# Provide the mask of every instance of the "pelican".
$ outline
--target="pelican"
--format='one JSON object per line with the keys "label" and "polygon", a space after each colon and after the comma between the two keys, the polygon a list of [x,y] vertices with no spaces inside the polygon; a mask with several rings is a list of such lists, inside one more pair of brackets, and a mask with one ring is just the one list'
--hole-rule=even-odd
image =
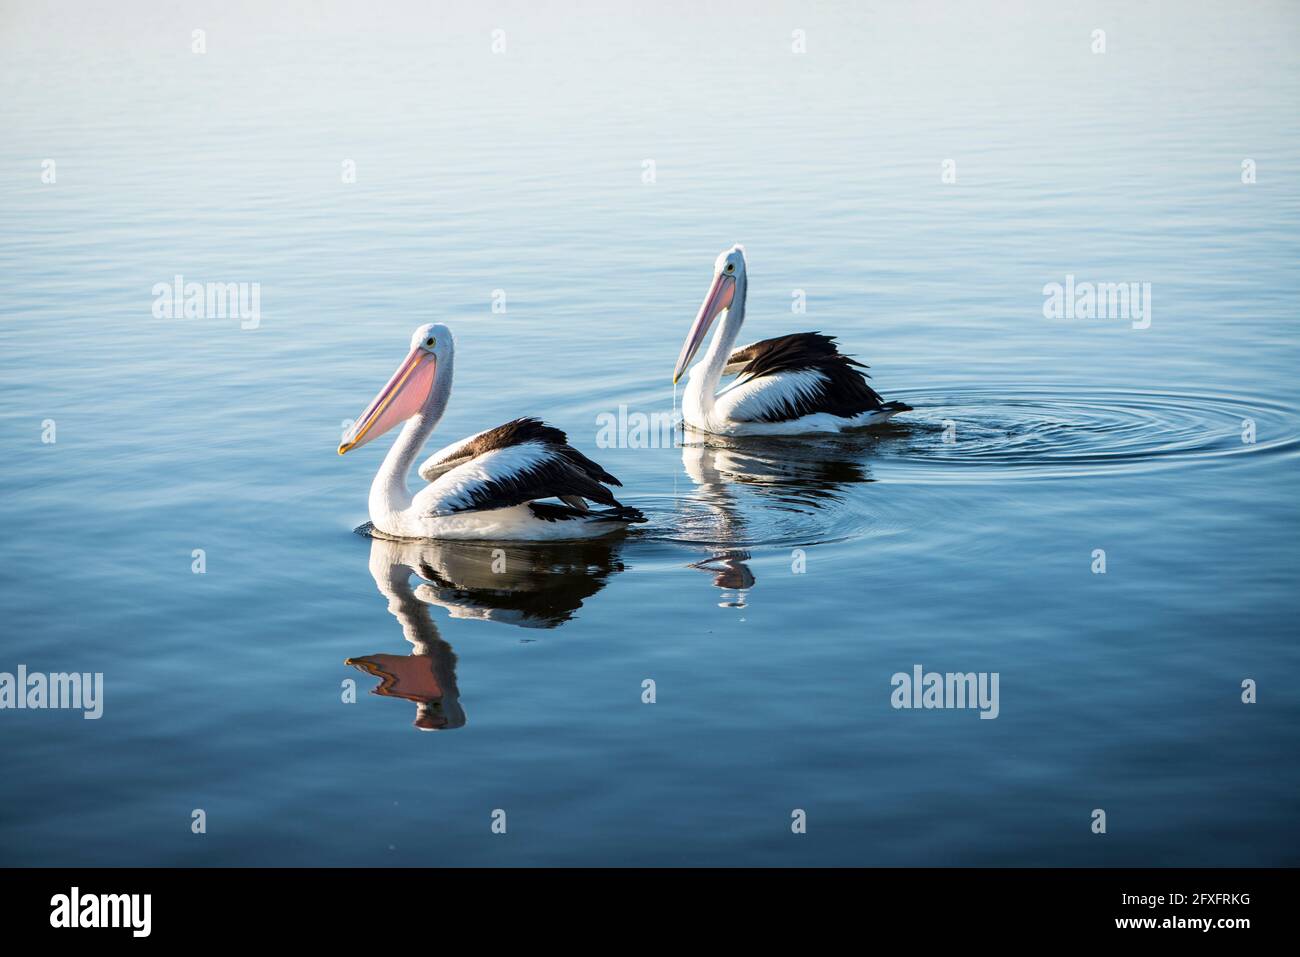
{"label": "pelican", "polygon": [[[901,402],[887,402],[866,383],[865,365],[839,352],[833,337],[816,332],[799,333],[755,342],[732,350],[744,318],[747,289],[746,264],[743,246],[735,245],[716,259],[714,279],[679,355],[672,378],[675,385],[699,349],[712,323],[723,310],[727,312],[702,361],[691,369],[682,401],[683,422],[696,430],[719,435],[786,435],[841,432],[877,424],[912,408]],[[733,383],[719,393],[719,382],[724,375],[738,376]]]}
{"label": "pelican", "polygon": [[[532,417],[521,418],[466,438],[437,452],[419,468],[419,476],[429,484],[413,496],[407,486],[407,473],[446,409],[452,384],[454,341],[448,326],[433,322],[415,330],[407,357],[344,437],[337,450],[340,456],[377,438],[401,422],[406,423],[384,459],[369,491],[369,516],[374,527],[384,534],[401,538],[541,541],[598,537],[646,520],[639,510],[619,504],[606,485],[621,486],[619,480],[567,443],[566,434]],[[594,510],[587,500],[607,507]]]}

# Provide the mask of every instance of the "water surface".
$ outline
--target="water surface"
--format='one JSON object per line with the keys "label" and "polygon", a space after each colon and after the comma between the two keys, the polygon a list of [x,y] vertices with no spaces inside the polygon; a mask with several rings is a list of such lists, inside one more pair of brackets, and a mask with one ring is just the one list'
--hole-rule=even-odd
{"label": "water surface", "polygon": [[[8,864],[744,864],[1295,865],[1297,768],[1297,344],[1299,16],[1292,5],[1074,5],[1059,13],[1016,4],[864,5],[675,4],[605,12],[472,4],[452,11],[318,4],[276,14],[255,3],[169,9],[13,3],[0,12],[0,449],[0,599],[5,610],[0,670],[104,672],[106,701],[98,722],[71,711],[0,711],[0,862]],[[492,548],[397,544],[354,534],[387,439],[340,459],[337,438],[402,357],[412,328],[446,321],[458,337],[455,392],[437,437],[448,441],[524,413],[546,417],[615,474],[650,521],[622,540],[566,546]],[[672,412],[671,366],[720,249],[744,242],[752,278],[744,339],[819,328],[872,366],[874,386],[916,410],[865,436],[751,443],[679,435],[647,447],[597,447],[601,415]],[[915,666],[1000,674],[1000,713],[893,710],[890,678]],[[1152,283],[1152,322],[1044,319],[1044,284],[1086,281]],[[152,288],[179,275],[195,281],[260,283],[260,320],[154,318]],[[1090,833],[1092,809],[1107,810],[1107,835]],[[1258,704],[1240,702],[1242,680],[1258,682]],[[807,834],[791,833],[792,810],[807,811]]]}

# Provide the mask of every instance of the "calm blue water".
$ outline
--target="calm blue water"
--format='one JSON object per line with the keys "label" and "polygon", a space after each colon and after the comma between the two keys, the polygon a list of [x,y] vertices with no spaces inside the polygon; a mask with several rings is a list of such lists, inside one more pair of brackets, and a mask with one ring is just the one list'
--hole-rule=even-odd
{"label": "calm blue water", "polygon": [[[18,2],[0,11],[0,526],[1,670],[103,672],[105,713],[0,710],[0,864],[1078,864],[1297,864],[1297,653],[1299,156],[1300,16],[1293,5],[979,5],[652,5],[630,9],[323,5],[274,14],[253,3],[166,10]],[[401,359],[414,326],[444,320],[458,335],[455,393],[438,435],[447,441],[525,413],[546,417],[616,474],[651,521],[621,542],[508,550],[504,576],[481,547],[398,546],[354,534],[387,439],[340,459],[337,438]],[[752,277],[745,339],[820,328],[871,364],[877,389],[917,410],[860,439],[598,448],[602,414],[672,412],[671,367],[720,249],[744,242]],[[999,673],[1001,714],[891,708],[891,675],[924,669]],[[1043,285],[1077,281],[1151,283],[1150,328],[1119,319],[1045,319]],[[153,285],[188,280],[261,284],[257,329],[230,318],[155,318]],[[791,833],[792,810],[807,811],[807,834]]]}

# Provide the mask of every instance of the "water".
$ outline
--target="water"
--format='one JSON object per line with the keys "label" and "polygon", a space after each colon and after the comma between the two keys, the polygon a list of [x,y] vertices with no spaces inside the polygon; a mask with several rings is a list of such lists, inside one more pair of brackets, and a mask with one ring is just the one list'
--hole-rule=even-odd
{"label": "water", "polygon": [[[1295,647],[1298,255],[1297,11],[1289,4],[1167,10],[1107,5],[1028,15],[1016,5],[635,8],[605,15],[470,5],[456,11],[311,5],[292,15],[245,3],[177,12],[125,4],[101,11],[22,2],[0,13],[0,364],[2,670],[104,672],[104,717],[69,711],[0,711],[0,862],[7,864],[1295,864],[1299,658]],[[651,521],[621,541],[505,550],[501,574],[479,546],[396,545],[355,534],[386,439],[340,459],[338,435],[398,363],[414,326],[447,321],[459,340],[454,394],[438,436],[448,441],[524,413],[546,417],[613,472]],[[670,369],[720,249],[744,242],[752,280],[744,339],[821,328],[871,365],[877,389],[917,409],[867,436],[598,449],[599,415],[671,411]],[[1000,673],[1000,712],[892,709],[890,680],[913,668]],[[1076,280],[1152,283],[1152,321],[1044,319],[1044,284]],[[260,321],[154,318],[154,284],[186,280],[260,283]],[[1108,813],[1107,835],[1090,833],[1093,808]],[[790,833],[793,809],[807,811],[807,834]],[[1258,682],[1258,704],[1240,702],[1245,678]],[[807,54],[791,54],[792,30],[806,30]],[[1107,53],[1090,52],[1093,29],[1107,30]]]}

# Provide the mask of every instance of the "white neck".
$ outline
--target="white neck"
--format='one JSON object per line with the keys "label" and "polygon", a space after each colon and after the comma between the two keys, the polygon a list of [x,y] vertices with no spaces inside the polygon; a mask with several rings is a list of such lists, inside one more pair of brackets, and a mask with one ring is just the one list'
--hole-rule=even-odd
{"label": "white neck", "polygon": [[411,466],[444,414],[449,398],[453,374],[453,354],[449,349],[446,356],[439,359],[434,382],[422,409],[407,421],[383,461],[372,483],[369,496],[369,510],[372,522],[377,523],[378,515],[399,513],[410,507],[412,499],[406,480]]}
{"label": "white neck", "polygon": [[705,415],[712,410],[723,370],[726,365],[744,319],[747,287],[747,277],[741,270],[736,277],[732,303],[727,309],[718,329],[714,334],[703,360],[691,368],[688,374],[688,382],[683,395],[683,412],[692,407]]}

